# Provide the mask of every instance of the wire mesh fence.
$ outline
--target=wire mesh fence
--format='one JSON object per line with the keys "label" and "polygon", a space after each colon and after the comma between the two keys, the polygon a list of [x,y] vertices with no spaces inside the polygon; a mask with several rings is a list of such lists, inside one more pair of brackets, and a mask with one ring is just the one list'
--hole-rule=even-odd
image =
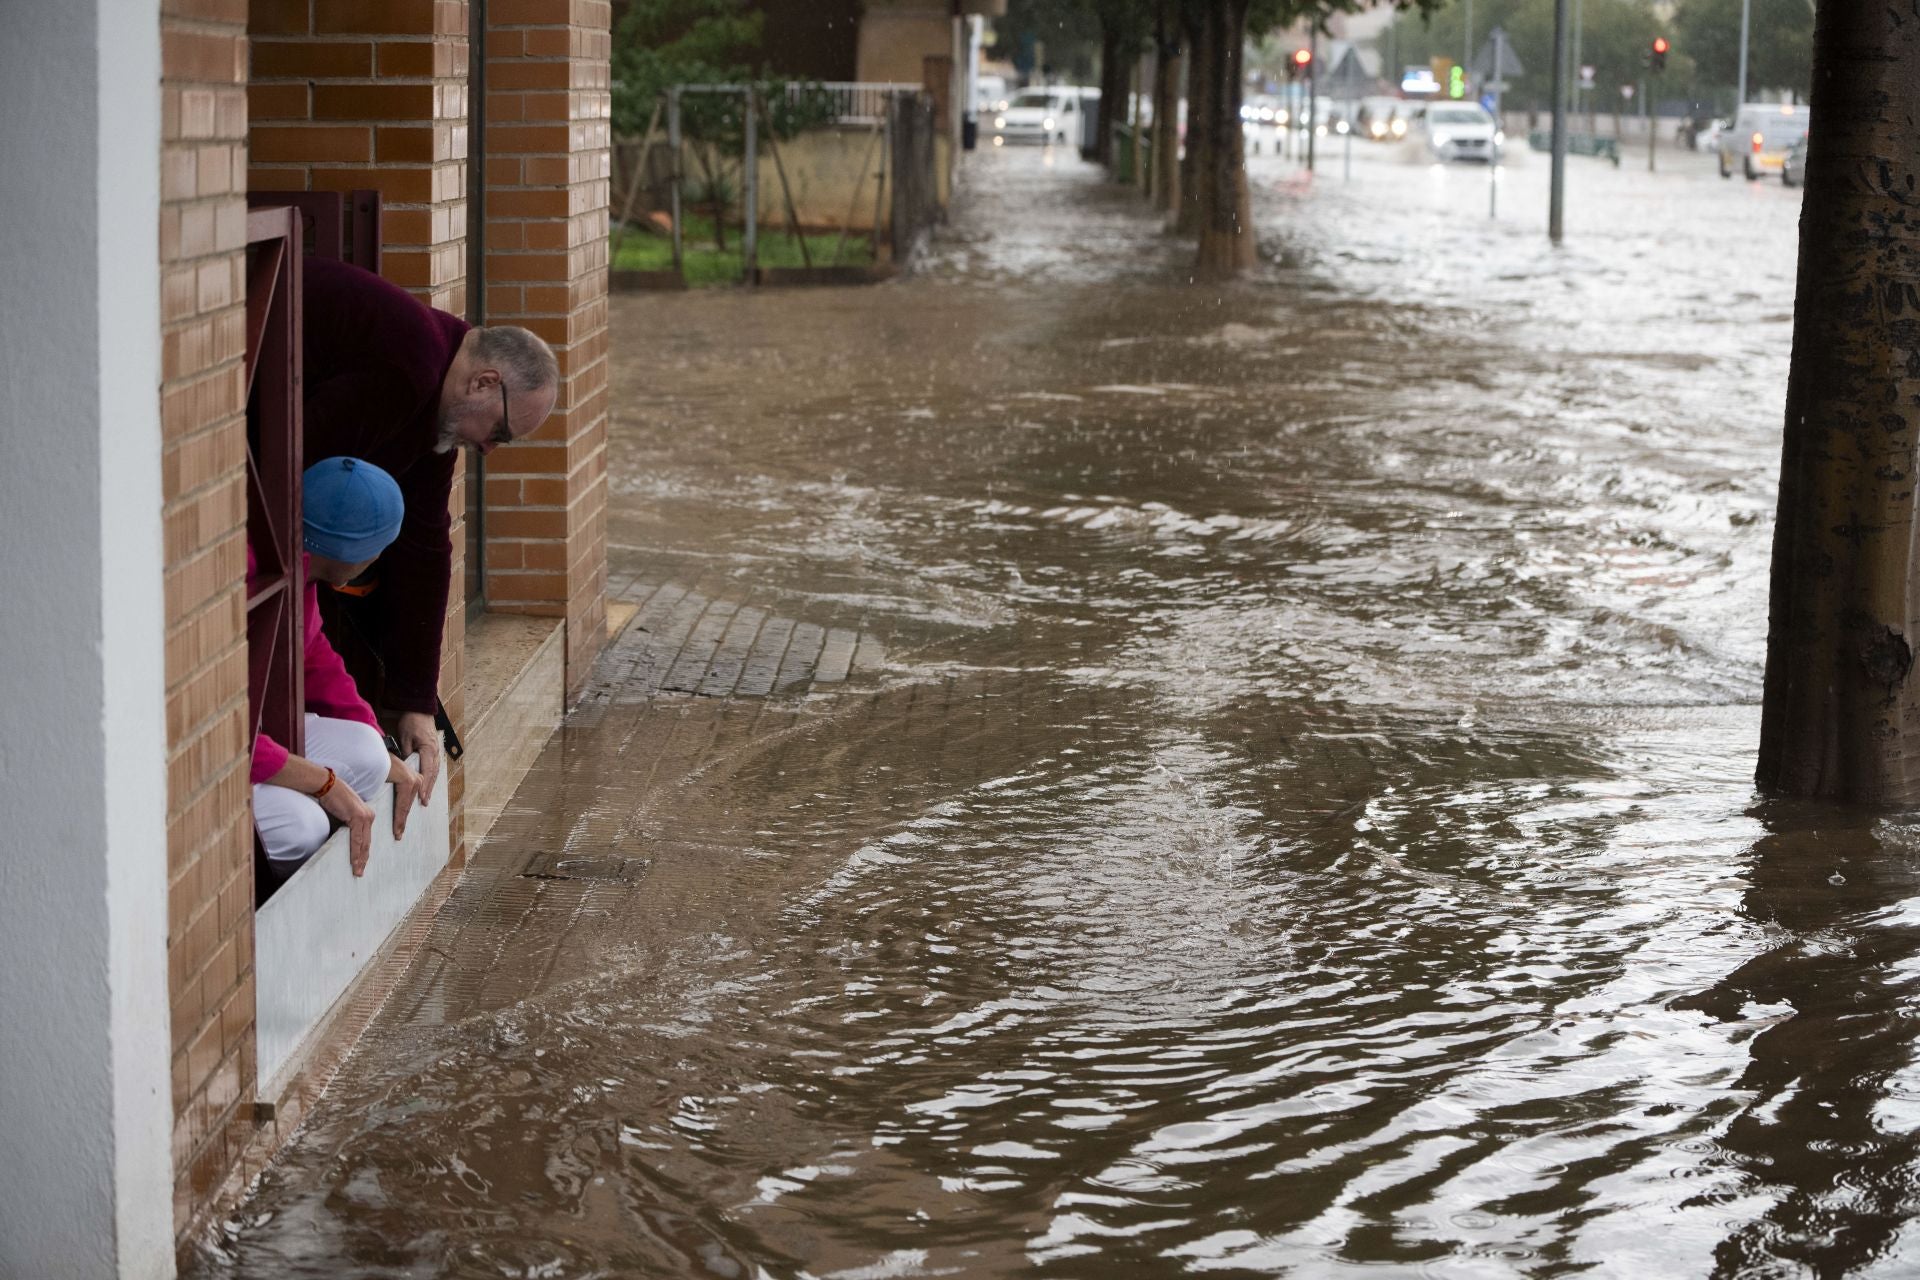
{"label": "wire mesh fence", "polygon": [[814,84],[681,85],[663,95],[644,135],[614,141],[615,218],[611,256],[615,272],[649,283],[709,284],[777,280],[786,272],[901,265],[939,212],[938,152],[932,100],[914,85]]}

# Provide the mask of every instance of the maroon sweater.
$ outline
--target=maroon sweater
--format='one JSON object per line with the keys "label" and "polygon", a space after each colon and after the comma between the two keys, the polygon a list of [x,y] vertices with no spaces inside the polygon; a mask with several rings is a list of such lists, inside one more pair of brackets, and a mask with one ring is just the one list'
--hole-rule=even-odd
{"label": "maroon sweater", "polygon": [[308,258],[303,273],[304,466],[338,455],[366,459],[393,474],[405,498],[405,515],[399,535],[379,560],[375,643],[385,664],[384,701],[398,711],[434,712],[451,570],[450,492],[457,454],[436,452],[441,384],[469,328],[463,320],[429,307],[381,277],[332,259]]}

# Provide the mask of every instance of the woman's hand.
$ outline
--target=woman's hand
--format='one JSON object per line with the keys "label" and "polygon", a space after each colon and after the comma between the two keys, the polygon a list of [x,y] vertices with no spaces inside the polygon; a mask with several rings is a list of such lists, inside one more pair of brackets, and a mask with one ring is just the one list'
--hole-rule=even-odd
{"label": "woman's hand", "polygon": [[395,787],[393,822],[393,835],[396,841],[401,838],[415,800],[424,807],[430,800],[430,785],[422,775],[411,768],[400,757],[391,755],[387,780]]}
{"label": "woman's hand", "polygon": [[355,878],[363,875],[370,857],[371,829],[375,811],[343,781],[337,779],[325,794],[313,797],[323,810],[347,828],[349,835],[350,867]]}

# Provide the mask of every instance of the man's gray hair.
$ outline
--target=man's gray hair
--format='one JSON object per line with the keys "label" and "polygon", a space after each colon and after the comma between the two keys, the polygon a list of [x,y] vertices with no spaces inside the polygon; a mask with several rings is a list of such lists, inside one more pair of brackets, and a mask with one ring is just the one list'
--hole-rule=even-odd
{"label": "man's gray hair", "polygon": [[559,362],[548,344],[536,334],[523,327],[503,325],[474,329],[474,354],[482,364],[498,369],[509,392],[522,393],[558,386]]}

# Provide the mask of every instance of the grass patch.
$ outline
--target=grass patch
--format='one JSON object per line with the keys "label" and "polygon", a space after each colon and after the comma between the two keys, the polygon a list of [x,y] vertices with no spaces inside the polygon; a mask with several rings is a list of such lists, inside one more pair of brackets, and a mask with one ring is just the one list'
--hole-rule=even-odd
{"label": "grass patch", "polygon": [[[690,288],[736,284],[741,280],[743,267],[739,227],[728,226],[726,252],[714,248],[712,218],[688,214],[683,222],[684,276]],[[623,239],[612,263],[613,270],[668,271],[672,269],[671,237],[634,226]],[[804,267],[799,244],[781,227],[760,226],[757,258],[761,267]],[[863,232],[848,235],[837,265],[864,266],[873,263],[870,240]],[[839,232],[804,235],[813,266],[832,265]]]}

